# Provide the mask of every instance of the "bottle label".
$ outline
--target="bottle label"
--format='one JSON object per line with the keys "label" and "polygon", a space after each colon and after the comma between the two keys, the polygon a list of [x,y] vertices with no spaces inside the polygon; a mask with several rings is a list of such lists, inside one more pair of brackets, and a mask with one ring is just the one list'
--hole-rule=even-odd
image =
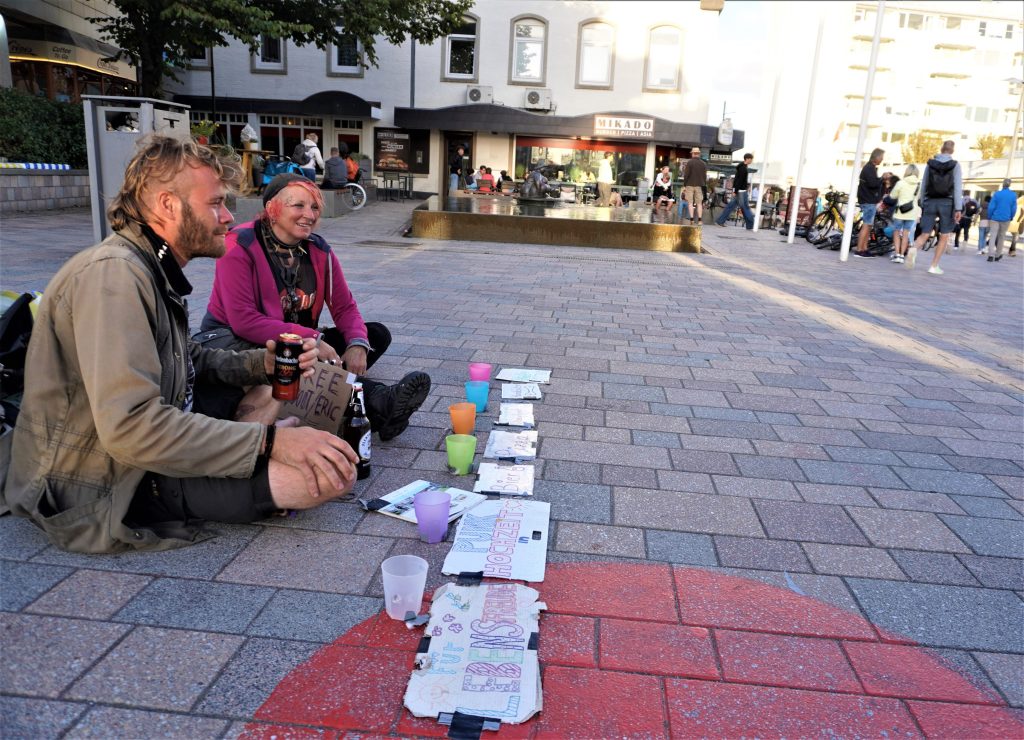
{"label": "bottle label", "polygon": [[360,439],[358,445],[358,453],[361,460],[370,460],[371,456],[371,432],[367,431]]}

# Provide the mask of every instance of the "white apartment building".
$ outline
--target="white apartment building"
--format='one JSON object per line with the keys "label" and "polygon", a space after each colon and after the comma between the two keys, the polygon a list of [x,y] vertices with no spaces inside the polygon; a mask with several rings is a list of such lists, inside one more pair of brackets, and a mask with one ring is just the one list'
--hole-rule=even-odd
{"label": "white apartment building", "polygon": [[614,151],[619,183],[631,186],[640,176],[652,177],[655,166],[685,157],[696,144],[714,161],[731,162],[732,151],[743,146],[743,132],[735,131],[731,145],[720,144],[718,127],[706,125],[708,94],[713,77],[707,61],[717,51],[718,15],[695,2],[560,2],[552,0],[478,0],[456,32],[430,45],[379,42],[377,67],[364,68],[362,51],[355,42],[326,50],[265,37],[256,55],[240,44],[201,52],[174,91],[174,100],[191,105],[193,119],[214,117],[225,125],[230,144],[237,144],[240,130],[247,122],[258,132],[260,149],[288,155],[309,131],[319,134],[322,151],[340,144],[373,157],[375,172],[395,170],[414,174],[416,191],[445,192],[450,154],[462,144],[471,163],[521,176],[532,166],[545,165],[569,178],[593,170],[605,151]]}
{"label": "white apartment building", "polygon": [[[1022,85],[1011,80],[1024,80],[1024,5],[1016,2],[974,1],[970,2],[898,1],[886,3],[863,156],[865,160],[875,146],[885,150],[882,167],[901,175],[905,163],[900,144],[916,130],[957,142],[956,158],[964,162],[982,158],[975,144],[982,133],[1010,137],[1022,99]],[[775,108],[775,127],[769,147],[768,178],[781,185],[790,184],[796,173],[818,18],[818,9],[826,21],[816,82],[803,184],[810,187],[847,189],[851,170],[863,164],[854,161],[878,2],[821,2],[809,7],[807,3],[777,2],[774,6],[764,56],[776,61],[781,72],[780,92]],[[767,120],[772,74],[763,74],[763,111]],[[747,145],[760,148],[763,141],[755,139]]]}

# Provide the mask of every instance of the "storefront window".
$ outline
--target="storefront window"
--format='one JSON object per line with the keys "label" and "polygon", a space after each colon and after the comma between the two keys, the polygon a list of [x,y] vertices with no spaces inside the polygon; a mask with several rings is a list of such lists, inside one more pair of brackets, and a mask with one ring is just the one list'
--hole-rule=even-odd
{"label": "storefront window", "polygon": [[511,78],[513,82],[519,82],[531,84],[543,84],[545,67],[545,22],[535,18],[527,18],[513,22],[512,74]]}
{"label": "storefront window", "polygon": [[577,82],[578,86],[611,87],[614,43],[614,29],[606,23],[595,22],[584,25],[581,29],[580,40],[580,51]]}
{"label": "storefront window", "polygon": [[599,171],[599,166],[607,151],[613,151],[613,172],[619,185],[634,186],[643,175],[646,156],[646,145],[618,142],[526,137],[517,137],[515,153],[515,177],[522,180],[529,171],[538,169],[550,180],[573,182],[595,181]]}
{"label": "storefront window", "polygon": [[14,88],[30,94],[45,97],[48,89],[45,64],[19,61],[11,64],[13,84]]}
{"label": "storefront window", "polygon": [[59,102],[71,102],[76,97],[75,80],[75,68],[64,65],[53,65],[52,68],[54,87],[53,99]]}

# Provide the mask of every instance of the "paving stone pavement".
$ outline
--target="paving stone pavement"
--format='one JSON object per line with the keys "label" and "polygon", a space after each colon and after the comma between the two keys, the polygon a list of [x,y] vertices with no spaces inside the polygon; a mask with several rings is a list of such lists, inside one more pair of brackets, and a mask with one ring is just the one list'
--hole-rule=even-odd
{"label": "paving stone pavement", "polygon": [[[461,398],[467,361],[553,369],[552,382],[535,408],[540,430],[537,499],[552,502],[551,562],[663,563],[677,572],[733,575],[817,599],[936,652],[976,687],[1015,707],[1024,707],[1024,317],[1021,312],[1024,258],[988,264],[969,247],[944,258],[941,278],[876,259],[839,263],[837,256],[771,233],[705,227],[703,256],[494,243],[422,241],[401,237],[415,203],[370,203],[364,210],[322,223],[320,232],[335,246],[365,318],[387,323],[395,341],[372,375],[392,380],[415,368],[432,374],[433,391],[405,434],[375,447],[372,477],[356,489],[373,497],[421,477],[458,486],[470,484],[443,471],[447,405]],[[219,537],[176,552],[88,556],[57,551],[25,520],[0,518],[0,723],[4,737],[125,736],[237,737],[290,670],[381,609],[380,561],[393,554],[418,553],[432,563],[428,589],[439,584],[444,545],[425,546],[410,527],[343,502],[295,517],[246,526],[217,526]],[[6,216],[0,224],[0,288],[39,291],[66,258],[92,242],[88,211]],[[702,654],[687,678],[700,679],[704,670],[757,685],[759,668],[744,663],[741,645],[755,634],[715,628],[719,666]],[[802,690],[785,700],[814,704],[817,691],[842,692],[856,678],[845,668],[835,674],[791,676],[783,685]],[[728,704],[727,685],[675,680],[666,685],[673,718],[687,697]],[[212,284],[213,261],[190,264],[192,323],[199,324]],[[609,679],[608,692],[643,691],[651,672],[623,663]],[[573,668],[557,667],[544,675],[552,687],[573,682]],[[915,702],[913,731],[933,735],[942,724],[927,724]],[[551,634],[566,634],[572,617],[557,617]],[[804,649],[798,636],[771,651]],[[854,668],[876,657],[847,652]]]}

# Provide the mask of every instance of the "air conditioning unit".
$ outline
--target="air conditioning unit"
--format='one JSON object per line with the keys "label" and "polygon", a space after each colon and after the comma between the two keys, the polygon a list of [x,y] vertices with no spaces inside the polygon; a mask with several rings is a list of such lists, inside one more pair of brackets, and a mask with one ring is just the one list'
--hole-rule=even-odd
{"label": "air conditioning unit", "polygon": [[466,101],[471,104],[478,103],[493,103],[493,88],[489,86],[484,86],[472,85],[467,87]]}
{"label": "air conditioning unit", "polygon": [[536,88],[532,89],[527,89],[525,93],[525,108],[533,110],[551,110],[552,106],[552,98],[550,89],[543,89]]}

